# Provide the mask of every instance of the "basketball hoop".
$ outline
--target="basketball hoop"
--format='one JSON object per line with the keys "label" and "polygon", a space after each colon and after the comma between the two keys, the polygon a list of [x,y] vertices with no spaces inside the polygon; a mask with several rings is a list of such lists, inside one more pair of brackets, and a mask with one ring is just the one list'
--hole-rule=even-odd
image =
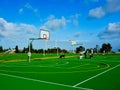
{"label": "basketball hoop", "polygon": [[40,38],[42,38],[46,40],[49,40],[50,39],[50,35],[48,30],[40,29]]}
{"label": "basketball hoop", "polygon": [[43,39],[48,40],[50,38],[46,36],[48,35],[44,35]]}
{"label": "basketball hoop", "polygon": [[[28,44],[29,48],[28,55],[28,60],[30,64],[31,51],[30,50],[30,43],[31,43],[35,40],[41,40],[39,39],[44,40],[49,40],[50,38],[50,34],[48,30],[40,29],[40,37],[38,38],[29,38],[29,46]],[[44,52],[45,54],[45,49]]]}
{"label": "basketball hoop", "polygon": [[50,39],[48,38],[50,37],[45,37],[46,40]]}

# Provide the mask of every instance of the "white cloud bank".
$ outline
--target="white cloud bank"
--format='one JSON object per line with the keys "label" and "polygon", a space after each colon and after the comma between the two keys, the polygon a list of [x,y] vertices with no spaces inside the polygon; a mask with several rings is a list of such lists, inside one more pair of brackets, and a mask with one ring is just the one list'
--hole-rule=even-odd
{"label": "white cloud bank", "polygon": [[94,8],[90,10],[89,11],[89,17],[96,18],[102,18],[104,16],[109,13],[113,13],[119,11],[120,11],[120,1],[118,0],[106,0],[106,3],[103,5],[99,7]]}
{"label": "white cloud bank", "polygon": [[102,7],[98,7],[94,9],[91,9],[89,12],[89,16],[92,17],[100,18],[104,16],[106,14]]}
{"label": "white cloud bank", "polygon": [[81,14],[77,14],[79,13],[72,15],[67,18],[63,16],[62,16],[59,18],[58,18],[53,15],[48,16],[48,19],[47,17],[46,22],[44,22],[42,26],[39,28],[51,30],[52,31],[59,30],[64,28],[69,24],[71,23],[72,24],[75,26],[78,26],[79,22],[79,20],[78,22],[80,15],[81,17]]}
{"label": "white cloud bank", "polygon": [[47,20],[40,28],[44,29],[53,30],[58,30],[65,27],[67,22],[67,21],[63,15],[61,18],[57,18],[53,15],[50,15]]}
{"label": "white cloud bank", "polygon": [[5,19],[1,18],[0,19],[0,37],[8,37],[6,38],[13,37],[19,37],[23,36],[21,37],[33,36],[36,32],[37,30],[35,26],[33,25],[31,25],[23,23],[17,24],[18,23],[7,22]]}
{"label": "white cloud bank", "polygon": [[119,38],[120,36],[120,22],[117,22],[113,23],[109,23],[106,30],[103,31],[97,36],[101,39],[108,39]]}

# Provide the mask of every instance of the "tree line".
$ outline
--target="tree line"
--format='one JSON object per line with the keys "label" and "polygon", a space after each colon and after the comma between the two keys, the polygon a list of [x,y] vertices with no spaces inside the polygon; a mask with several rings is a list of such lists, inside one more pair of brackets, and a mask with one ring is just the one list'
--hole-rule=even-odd
{"label": "tree line", "polygon": [[28,53],[29,51],[29,47],[30,47],[31,54],[32,53],[44,53],[42,52],[49,53],[54,53],[61,52],[59,53],[65,52],[63,53],[67,53],[69,52],[65,49],[62,49],[58,47],[56,48],[57,47],[51,48],[46,49],[48,50],[40,49],[34,49],[32,43],[29,44],[31,45],[27,47],[25,47],[21,50],[20,50],[17,44],[14,49],[9,48],[7,49],[3,49],[2,45],[1,47],[0,45],[0,53],[5,52],[9,50],[14,50],[16,54],[17,53]]}
{"label": "tree line", "polygon": [[[107,53],[112,52],[112,47],[110,43],[103,43],[101,48],[99,50],[97,47],[93,48],[86,49],[88,52],[92,50],[90,49],[93,49],[94,53],[103,53],[103,52]],[[81,46],[80,46],[76,48],[76,53],[79,53],[81,51],[85,51],[85,47]]]}
{"label": "tree line", "polygon": [[[58,53],[56,52],[63,53],[69,53],[69,51],[68,50],[59,48],[60,47],[48,48],[47,50],[41,49],[34,49],[32,43],[30,43],[30,51],[33,53],[44,53],[42,52],[49,53]],[[105,51],[107,53],[111,52],[112,48],[111,44],[109,43],[103,43],[101,47],[101,48],[98,49],[97,47],[93,48],[92,48],[96,54],[97,53],[99,52],[102,53]],[[29,46],[26,48],[25,46],[21,51],[18,46],[17,44],[14,49],[15,51],[15,53],[27,53],[29,50]],[[86,50],[84,46],[79,46],[78,48],[77,46],[75,52],[78,53],[81,51],[86,51],[84,50],[90,51],[91,48],[87,49]],[[8,50],[12,50],[10,48],[8,49],[3,49],[2,45],[1,47],[0,45],[0,53],[7,51]],[[120,50],[120,49],[118,50],[119,52]]]}

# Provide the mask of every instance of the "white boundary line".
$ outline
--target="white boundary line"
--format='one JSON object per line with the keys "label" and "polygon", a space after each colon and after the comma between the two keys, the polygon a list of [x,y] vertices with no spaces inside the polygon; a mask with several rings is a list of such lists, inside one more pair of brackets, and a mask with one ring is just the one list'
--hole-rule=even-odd
{"label": "white boundary line", "polygon": [[19,76],[12,75],[8,74],[0,73],[0,75],[5,76],[17,78],[31,81],[39,82],[53,85],[61,86],[66,87],[79,89],[86,90],[94,90],[92,89],[80,87],[75,87],[68,85],[61,84],[57,83],[51,82],[40,80],[28,78],[23,77]]}
{"label": "white boundary line", "polygon": [[74,85],[73,86],[73,87],[77,87],[77,86],[82,84],[88,81],[101,75],[107,72],[120,66],[120,64],[119,64],[115,66],[102,72],[96,75],[85,80]]}

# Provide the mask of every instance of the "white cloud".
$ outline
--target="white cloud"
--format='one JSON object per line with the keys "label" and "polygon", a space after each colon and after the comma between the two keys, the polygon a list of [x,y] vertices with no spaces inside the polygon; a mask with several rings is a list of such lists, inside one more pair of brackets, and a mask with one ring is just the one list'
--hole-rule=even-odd
{"label": "white cloud", "polygon": [[70,20],[68,21],[70,21],[76,26],[78,26],[79,22],[78,20],[81,15],[81,14],[76,13],[76,14],[70,16]]}
{"label": "white cloud", "polygon": [[78,26],[79,22],[76,18],[75,20],[74,18],[73,23],[75,26]]}
{"label": "white cloud", "polygon": [[109,23],[108,26],[108,30],[112,32],[120,32],[120,22],[116,22],[118,23]]}
{"label": "white cloud", "polygon": [[120,36],[120,22],[115,22],[117,23],[109,23],[106,30],[105,30],[100,33],[99,33],[98,37],[102,39],[106,39],[119,38]]}
{"label": "white cloud", "polygon": [[90,10],[89,11],[89,17],[100,18],[101,18],[107,14],[109,13],[113,13],[119,11],[120,11],[120,1],[118,0],[106,0],[105,4],[99,7],[94,8]]}
{"label": "white cloud", "polygon": [[106,4],[104,4],[106,5],[102,7],[106,10],[106,12],[112,13],[113,12],[119,11],[120,9],[120,1],[118,0],[107,0]]}
{"label": "white cloud", "polygon": [[48,20],[52,20],[56,18],[55,17],[54,15],[50,15],[48,18]]}
{"label": "white cloud", "polygon": [[48,19],[43,25],[42,27],[41,25],[41,28],[51,30],[58,30],[66,26],[67,21],[63,15],[59,20],[57,17],[56,19],[54,15],[50,15],[48,18]]}
{"label": "white cloud", "polygon": [[31,12],[39,14],[38,13],[38,9],[33,7],[30,3],[27,3],[23,6],[25,7],[20,8],[18,12],[20,13],[18,14],[24,13],[22,12],[26,10],[26,9],[31,11]]}
{"label": "white cloud", "polygon": [[26,8],[36,13],[37,11],[38,13],[38,9],[33,7],[33,6],[28,3],[25,4],[25,8]]}
{"label": "white cloud", "polygon": [[[9,23],[2,18],[0,18],[0,36],[5,36],[5,37],[10,35],[14,35],[15,32],[14,31],[16,27],[16,24],[10,23]],[[16,28],[16,30],[17,30],[17,29]]]}
{"label": "white cloud", "polygon": [[74,15],[71,16],[76,19],[77,19],[82,15],[77,13]]}
{"label": "white cloud", "polygon": [[20,14],[23,13],[23,8],[20,8],[19,11]]}
{"label": "white cloud", "polygon": [[37,30],[35,26],[33,25],[25,24],[21,23],[19,24],[8,22],[4,19],[2,18],[0,18],[0,37],[8,37],[6,38],[11,37],[19,37],[24,36],[22,37],[30,35],[34,35],[34,34]]}
{"label": "white cloud", "polygon": [[76,32],[74,35],[74,37],[78,37],[83,33],[79,32]]}
{"label": "white cloud", "polygon": [[73,15],[72,15],[67,18],[66,19],[63,15],[61,18],[57,18],[53,15],[51,15],[48,17],[47,18],[46,20],[45,18],[46,22],[40,27],[42,29],[53,30],[51,31],[63,29],[66,25],[71,24],[75,25],[76,27],[79,23],[79,16],[80,18],[81,14],[77,13]]}
{"label": "white cloud", "polygon": [[89,16],[91,17],[100,18],[104,16],[105,14],[105,13],[102,7],[98,7],[94,9],[91,9],[89,12]]}
{"label": "white cloud", "polygon": [[33,8],[28,2],[27,4],[26,2],[25,7],[29,9]]}

